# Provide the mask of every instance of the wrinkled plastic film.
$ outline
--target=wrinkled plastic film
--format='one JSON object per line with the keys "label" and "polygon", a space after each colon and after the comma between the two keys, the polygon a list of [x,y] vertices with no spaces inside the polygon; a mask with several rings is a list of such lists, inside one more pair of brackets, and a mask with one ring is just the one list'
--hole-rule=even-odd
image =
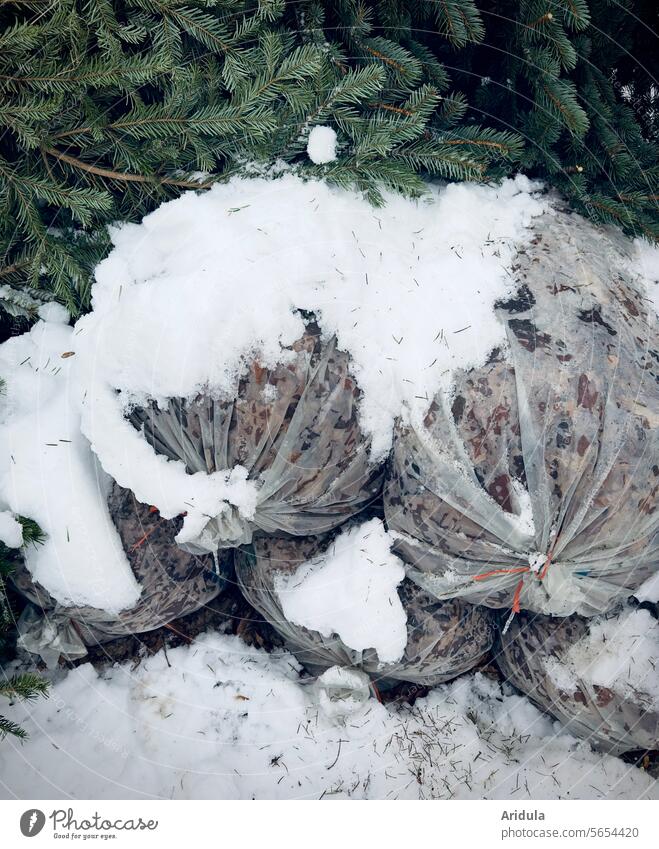
{"label": "wrinkled plastic film", "polygon": [[639,693],[634,700],[625,698],[610,689],[579,680],[571,688],[563,689],[550,678],[545,665],[549,661],[564,663],[564,654],[589,633],[589,620],[575,615],[563,619],[522,613],[512,623],[506,635],[502,636],[496,655],[498,665],[508,681],[516,686],[541,708],[561,721],[569,731],[598,747],[615,754],[634,749],[655,749],[659,747],[659,714],[651,705],[651,700]]}
{"label": "wrinkled plastic film", "polygon": [[588,616],[604,612],[632,593],[659,565],[659,512],[656,508],[659,450],[658,334],[642,288],[624,272],[625,258],[617,244],[574,214],[540,218],[534,243],[518,260],[518,294],[498,306],[497,314],[506,327],[508,346],[493,353],[487,365],[457,374],[452,397],[437,396],[423,421],[401,421],[396,432],[391,466],[385,486],[385,511],[389,528],[400,537],[394,550],[409,564],[409,577],[440,599],[458,597],[497,608],[516,606],[562,617],[576,612]]}
{"label": "wrinkled plastic film", "polygon": [[165,406],[152,405],[132,410],[130,419],[157,452],[184,463],[189,474],[209,473],[241,465],[258,485],[257,507],[253,518],[243,519],[235,508],[209,520],[200,535],[185,547],[197,552],[250,543],[255,531],[301,535],[319,534],[331,530],[370,503],[381,492],[382,469],[369,462],[368,443],[360,430],[358,418],[359,391],[349,371],[349,355],[337,350],[335,339],[324,343],[312,328],[297,342],[282,363],[269,371],[253,361],[241,381],[234,399],[214,399],[204,394],[193,400],[173,399]]}
{"label": "wrinkled plastic film", "polygon": [[69,657],[80,657],[80,646],[102,643],[117,637],[147,632],[200,609],[215,598],[221,590],[229,566],[225,552],[218,556],[217,566],[212,556],[198,557],[182,550],[175,544],[174,538],[180,525],[180,520],[164,520],[151,508],[136,501],[132,493],[115,483],[109,495],[108,508],[133,572],[142,589],[141,597],[134,606],[117,614],[86,606],[66,607],[59,604],[39,585],[34,582],[26,566],[19,563],[12,576],[12,581],[18,590],[43,612],[41,623],[35,624],[33,615],[25,625],[26,637],[22,644],[30,651],[42,655],[61,647],[59,653]]}

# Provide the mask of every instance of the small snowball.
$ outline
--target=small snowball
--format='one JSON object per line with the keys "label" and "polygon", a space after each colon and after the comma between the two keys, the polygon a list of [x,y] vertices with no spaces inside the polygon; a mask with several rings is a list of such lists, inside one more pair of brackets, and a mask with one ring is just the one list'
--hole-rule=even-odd
{"label": "small snowball", "polygon": [[60,304],[55,302],[51,302],[41,305],[38,309],[38,315],[40,319],[47,322],[67,324],[70,319],[70,315],[66,308]]}
{"label": "small snowball", "polygon": [[359,670],[334,666],[325,671],[318,679],[316,685],[318,693],[319,704],[325,716],[330,720],[341,724],[345,723],[346,719],[361,709],[368,701],[370,697],[370,679],[365,673]]}
{"label": "small snowball", "polygon": [[307,145],[307,153],[312,162],[316,164],[325,164],[336,160],[336,152],[337,136],[335,131],[331,127],[321,126],[316,126],[310,132]]}

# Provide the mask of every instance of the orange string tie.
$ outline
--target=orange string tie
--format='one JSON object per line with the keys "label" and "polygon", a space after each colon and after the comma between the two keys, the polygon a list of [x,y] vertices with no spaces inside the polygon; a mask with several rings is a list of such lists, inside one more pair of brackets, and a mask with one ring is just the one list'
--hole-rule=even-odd
{"label": "orange string tie", "polygon": [[132,552],[136,550],[143,545],[150,536],[156,529],[157,531],[157,526],[153,526],[153,527],[146,531],[143,535],[129,550]]}
{"label": "orange string tie", "polygon": [[529,566],[524,567],[519,567],[508,569],[496,569],[474,576],[473,580],[477,581],[485,579],[492,576],[503,574],[519,574],[531,571]]}
{"label": "orange string tie", "polygon": [[513,614],[517,614],[520,613],[520,602],[521,592],[523,588],[524,580],[522,577],[518,583],[513,597],[512,610]]}
{"label": "orange string tie", "polygon": [[554,550],[555,544],[550,550],[548,554],[547,559],[541,571],[538,576],[539,580],[543,580],[546,575],[550,565],[552,561]]}

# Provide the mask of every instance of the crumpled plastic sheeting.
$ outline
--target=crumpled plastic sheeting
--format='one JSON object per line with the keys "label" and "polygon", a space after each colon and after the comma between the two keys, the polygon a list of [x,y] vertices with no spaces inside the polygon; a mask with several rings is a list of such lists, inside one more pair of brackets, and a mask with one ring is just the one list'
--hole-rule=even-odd
{"label": "crumpled plastic sheeting", "polygon": [[496,656],[499,668],[508,681],[524,693],[544,711],[556,717],[575,735],[586,739],[596,747],[614,754],[635,749],[659,749],[659,713],[644,704],[643,695],[639,693],[633,701],[622,697],[608,688],[578,680],[572,692],[565,692],[547,674],[545,662],[549,659],[562,663],[562,655],[588,633],[590,620],[576,615],[560,618],[521,613],[511,624],[506,634],[501,636]]}
{"label": "crumpled plastic sheeting", "polygon": [[286,621],[275,587],[275,576],[294,573],[301,565],[321,552],[331,539],[259,537],[254,539],[251,549],[236,550],[234,560],[237,580],[245,597],[283,637],[302,664],[316,674],[333,666],[353,667],[369,674],[372,680],[380,684],[402,681],[431,686],[450,680],[476,666],[492,646],[494,638],[493,614],[485,609],[475,607],[459,599],[441,603],[406,578],[397,589],[407,616],[408,642],[402,659],[395,663],[380,663],[375,650],[356,651],[348,647],[337,637],[327,638],[318,632]]}
{"label": "crumpled plastic sheeting", "polygon": [[18,645],[29,653],[38,655],[49,669],[57,667],[61,656],[70,660],[86,657],[88,650],[79,632],[68,615],[58,608],[47,612],[32,604],[27,604],[16,623],[18,635]]}
{"label": "crumpled plastic sheeting", "polygon": [[600,614],[631,594],[659,565],[659,511],[657,507],[659,444],[658,336],[655,315],[642,287],[627,273],[624,240],[598,230],[578,216],[558,213],[538,219],[532,245],[520,254],[515,271],[520,287],[516,297],[497,305],[497,315],[506,325],[508,347],[494,352],[486,365],[458,375],[452,400],[437,395],[423,421],[401,423],[395,435],[392,465],[385,484],[385,513],[389,529],[400,537],[393,550],[409,564],[408,576],[441,600],[457,596],[496,608],[528,609],[549,615]]}
{"label": "crumpled plastic sheeting", "polygon": [[241,380],[235,399],[214,399],[204,394],[193,400],[173,399],[164,408],[155,404],[131,411],[130,419],[156,451],[171,460],[182,460],[189,474],[230,469],[238,465],[248,469],[249,479],[258,482],[256,514],[248,520],[234,506],[217,517],[211,517],[197,538],[183,544],[190,551],[204,552],[249,543],[255,530],[298,535],[318,534],[331,530],[366,506],[381,493],[383,469],[369,461],[369,445],[358,424],[358,406],[361,394],[349,372],[349,355],[337,349],[335,338],[323,343],[316,325],[311,325],[282,363],[272,370],[261,367],[255,359]]}
{"label": "crumpled plastic sheeting", "polygon": [[173,541],[182,520],[164,520],[151,508],[136,501],[132,493],[114,483],[108,499],[109,511],[118,532],[128,560],[142,591],[140,599],[136,605],[116,615],[91,607],[66,607],[59,604],[40,585],[35,583],[25,565],[19,564],[12,574],[12,581],[18,590],[44,612],[37,617],[32,607],[19,622],[21,645],[32,653],[39,654],[48,665],[52,665],[54,651],[71,659],[85,655],[87,646],[106,642],[117,637],[147,632],[196,611],[214,599],[221,590],[229,570],[228,555],[223,553],[215,559],[209,555],[202,558],[181,550]]}

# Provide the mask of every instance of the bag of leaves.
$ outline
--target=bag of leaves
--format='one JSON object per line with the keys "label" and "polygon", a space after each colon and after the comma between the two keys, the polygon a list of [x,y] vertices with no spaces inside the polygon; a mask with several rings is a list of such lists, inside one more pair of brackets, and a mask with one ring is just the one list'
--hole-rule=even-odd
{"label": "bag of leaves", "polygon": [[143,633],[163,626],[180,617],[197,611],[217,596],[223,586],[228,569],[227,554],[200,557],[184,551],[175,544],[174,538],[181,524],[181,519],[164,520],[154,508],[138,502],[132,493],[114,483],[108,499],[108,509],[128,561],[141,592],[138,602],[129,608],[114,614],[89,606],[67,606],[57,602],[47,591],[34,580],[24,564],[19,566],[12,575],[12,580],[18,590],[41,610],[42,615],[29,606],[18,624],[22,647],[40,655],[48,665],[55,665],[61,653],[70,658],[84,656],[87,652],[86,647],[127,635]]}
{"label": "bag of leaves", "polygon": [[[369,459],[369,445],[358,423],[359,390],[349,372],[349,355],[337,349],[336,339],[322,340],[318,327],[311,323],[303,337],[284,353],[281,363],[271,370],[263,367],[253,358],[240,380],[235,396],[216,398],[206,392],[189,401],[181,398],[132,408],[128,418],[157,455],[184,464],[176,495],[186,520],[177,541],[189,551],[206,552],[251,542],[254,530],[302,536],[327,532],[360,511],[381,493],[383,468]],[[226,486],[203,504],[204,494],[194,487],[205,487],[223,473]],[[157,472],[152,482],[154,500],[161,497]],[[122,473],[127,484],[132,482],[131,469],[124,465]]]}
{"label": "bag of leaves", "polygon": [[385,513],[388,526],[398,537],[395,551],[409,564],[408,577],[439,599],[457,597],[496,608],[527,609],[550,615],[595,615],[613,608],[659,568],[659,511],[657,507],[659,428],[658,338],[655,315],[642,282],[631,271],[629,240],[598,230],[579,217],[556,212],[536,219],[533,244],[519,255],[516,265],[517,295],[497,304],[497,318],[505,324],[508,345],[492,353],[486,365],[456,374],[452,396],[437,395],[424,418],[401,420],[395,436],[392,464],[385,485]]}
{"label": "bag of leaves", "polygon": [[404,564],[390,551],[392,541],[379,518],[360,523],[351,523],[337,534],[319,538],[255,537],[251,546],[235,551],[236,578],[246,598],[284,638],[299,660],[315,674],[334,666],[356,668],[365,672],[379,685],[401,680],[431,686],[452,679],[478,664],[493,644],[493,614],[459,599],[441,602],[405,578]]}
{"label": "bag of leaves", "polygon": [[613,753],[636,749],[659,749],[659,678],[656,673],[659,660],[659,623],[648,610],[626,606],[614,614],[586,618],[576,615],[560,618],[524,613],[514,619],[506,633],[502,635],[496,656],[498,664],[506,679],[531,698],[540,708],[556,717],[572,732],[599,747]]}

